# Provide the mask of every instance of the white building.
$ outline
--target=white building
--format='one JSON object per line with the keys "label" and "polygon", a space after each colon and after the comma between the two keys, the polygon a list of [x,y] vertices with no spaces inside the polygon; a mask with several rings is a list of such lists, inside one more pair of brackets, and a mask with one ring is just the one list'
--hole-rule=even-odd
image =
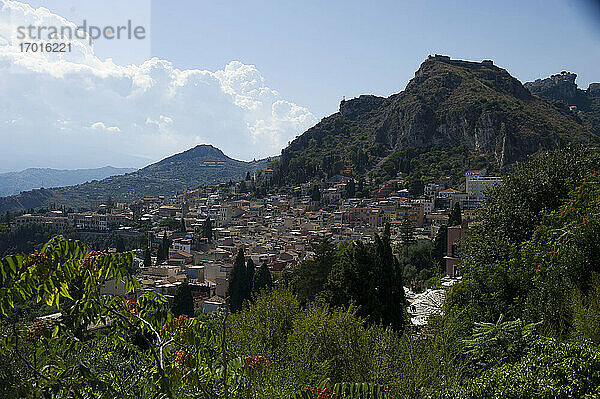
{"label": "white building", "polygon": [[465,191],[467,192],[468,196],[477,201],[482,201],[485,192],[498,185],[502,184],[502,177],[496,177],[486,176],[487,171],[484,169],[479,171],[467,171],[465,174]]}
{"label": "white building", "polygon": [[179,238],[181,239],[177,239],[173,240],[170,250],[170,252],[185,251],[183,252],[191,253],[191,250],[192,240],[187,238]]}

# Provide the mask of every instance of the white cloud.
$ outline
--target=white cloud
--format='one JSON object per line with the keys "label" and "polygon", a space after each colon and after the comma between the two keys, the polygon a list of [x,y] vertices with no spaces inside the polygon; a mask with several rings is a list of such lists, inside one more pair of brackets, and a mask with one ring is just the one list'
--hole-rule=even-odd
{"label": "white cloud", "polygon": [[120,128],[116,126],[107,126],[102,122],[95,122],[97,123],[93,123],[90,127],[90,129],[95,130],[100,130],[110,132],[120,132]]}
{"label": "white cloud", "polygon": [[315,123],[316,119],[308,109],[281,98],[277,91],[267,86],[264,78],[255,66],[233,61],[218,71],[176,69],[170,61],[153,58],[139,65],[118,65],[110,59],[102,60],[94,55],[93,46],[86,40],[77,40],[70,53],[59,54],[37,53],[22,53],[13,40],[17,25],[40,24],[55,26],[74,24],[44,8],[34,9],[22,3],[0,0],[0,122],[0,139],[5,150],[0,161],[0,170],[18,169],[31,166],[74,167],[89,167],[109,164],[139,166],[201,143],[210,143],[222,149],[226,154],[239,159],[251,159],[277,154],[288,141]]}

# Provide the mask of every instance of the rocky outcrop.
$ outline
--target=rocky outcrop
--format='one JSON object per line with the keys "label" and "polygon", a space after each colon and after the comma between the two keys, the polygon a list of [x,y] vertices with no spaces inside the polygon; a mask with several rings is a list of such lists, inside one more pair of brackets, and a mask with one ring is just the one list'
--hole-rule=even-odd
{"label": "rocky outcrop", "polygon": [[[497,167],[506,167],[540,150],[559,148],[571,143],[598,143],[596,139],[582,123],[581,119],[567,108],[554,105],[531,93],[547,93],[569,99],[577,92],[573,88],[575,75],[565,73],[531,83],[529,90],[515,78],[489,60],[478,62],[454,60],[446,56],[434,55],[424,61],[404,90],[387,98],[365,95],[341,103],[339,112],[326,118],[290,143],[282,152],[280,160],[281,177],[284,182],[298,182],[310,180],[311,175],[320,175],[333,163],[364,172],[385,162],[386,158],[407,148],[450,147],[465,146],[494,160]],[[356,167],[356,159],[363,152],[369,154],[366,168]],[[598,93],[600,88],[592,85],[588,92]]]}
{"label": "rocky outcrop", "polygon": [[600,83],[591,83],[587,90],[583,90],[578,87],[575,81],[577,76],[576,74],[563,71],[559,74],[553,75],[547,78],[525,83],[525,87],[533,94],[547,101],[560,101],[595,135],[600,136]]}
{"label": "rocky outcrop", "polygon": [[586,91],[589,97],[594,98],[600,98],[600,83],[591,83]]}
{"label": "rocky outcrop", "polygon": [[[409,147],[443,146],[450,147],[464,144],[473,149],[493,156],[501,167],[523,159],[528,155],[544,148],[556,148],[563,144],[560,133],[566,138],[565,126],[570,125],[576,131],[583,132],[582,126],[573,118],[568,115],[560,115],[555,109],[537,99],[516,79],[503,69],[496,66],[489,60],[480,63],[460,60],[453,60],[448,57],[436,55],[427,59],[415,73],[415,77],[408,84],[405,91],[395,96],[385,119],[376,129],[375,140],[385,144],[394,150]],[[542,107],[544,115],[536,115],[532,110]],[[539,122],[545,119],[549,122],[545,128]],[[547,128],[554,124],[557,129]]]}
{"label": "rocky outcrop", "polygon": [[349,119],[355,119],[363,117],[371,111],[375,109],[381,105],[385,98],[372,95],[362,95],[357,98],[349,100],[342,100],[339,107],[339,111],[342,117]]}
{"label": "rocky outcrop", "polygon": [[543,99],[551,101],[556,100],[562,101],[566,105],[574,105],[578,94],[577,92],[578,88],[575,82],[577,75],[569,72],[564,71],[559,74],[553,75],[551,77],[543,79],[538,79],[533,82],[526,82],[524,85],[531,93]]}

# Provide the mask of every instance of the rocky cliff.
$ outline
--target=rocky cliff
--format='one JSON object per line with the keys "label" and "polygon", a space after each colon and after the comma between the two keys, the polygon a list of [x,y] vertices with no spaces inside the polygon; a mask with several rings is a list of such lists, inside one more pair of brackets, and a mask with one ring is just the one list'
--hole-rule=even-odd
{"label": "rocky cliff", "polygon": [[463,146],[472,152],[486,156],[501,169],[540,150],[558,148],[571,143],[587,144],[598,141],[567,108],[557,107],[535,96],[505,70],[494,65],[492,61],[474,62],[458,60],[436,55],[424,61],[404,90],[387,98],[364,96],[341,102],[339,112],[327,117],[293,141],[282,153],[278,170],[280,181],[296,183],[341,172],[363,174],[378,168],[397,152],[412,148],[452,148]]}
{"label": "rocky cliff", "polygon": [[575,74],[564,71],[559,74],[553,75],[548,78],[542,79],[538,79],[533,82],[526,82],[524,85],[530,92],[543,99],[551,101],[552,100],[558,100],[562,101],[567,105],[573,105],[577,102],[578,90],[579,90],[575,82],[577,75]]}
{"label": "rocky cliff", "polygon": [[592,132],[600,137],[600,83],[591,83],[586,91],[578,88],[576,81],[577,75],[573,73],[562,71],[561,73],[542,79],[538,79],[533,82],[527,82],[524,85],[531,93],[547,101],[559,102],[567,108]]}

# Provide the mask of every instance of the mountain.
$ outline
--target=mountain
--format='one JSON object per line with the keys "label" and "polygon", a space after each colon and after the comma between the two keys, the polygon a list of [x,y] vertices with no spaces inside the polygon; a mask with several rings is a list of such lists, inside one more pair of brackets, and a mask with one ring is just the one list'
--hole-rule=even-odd
{"label": "mountain", "polygon": [[526,82],[524,85],[531,93],[547,101],[560,102],[567,108],[575,107],[572,110],[585,126],[596,135],[600,136],[600,83],[591,83],[586,90],[579,89],[575,81],[577,76],[573,73],[563,71],[559,74],[553,75],[547,78],[537,80],[533,82]]}
{"label": "mountain", "polygon": [[469,167],[487,166],[491,168],[504,169],[540,150],[562,147],[568,144],[598,143],[598,137],[592,135],[577,117],[563,107],[557,107],[533,95],[516,79],[505,70],[494,65],[492,61],[472,62],[436,55],[424,61],[404,90],[387,98],[365,95],[340,103],[339,112],[325,118],[294,140],[283,150],[275,172],[275,180],[281,184],[295,184],[313,179],[326,178],[338,173],[385,178],[394,177],[398,172],[411,173],[419,180],[452,174],[459,176]]}
{"label": "mountain", "polygon": [[43,187],[48,188],[66,186],[79,184],[94,180],[103,179],[110,176],[118,175],[132,172],[137,169],[131,168],[117,168],[110,166],[100,168],[90,169],[62,170],[47,168],[30,168],[17,172],[0,173],[0,196],[5,196],[17,194],[22,191],[26,191]]}
{"label": "mountain", "polygon": [[0,213],[44,207],[54,204],[57,206],[64,205],[72,208],[89,206],[90,201],[96,199],[105,199],[109,196],[116,200],[130,200],[142,198],[146,196],[172,195],[183,191],[185,187],[194,188],[203,185],[214,184],[240,180],[244,178],[247,172],[251,172],[255,170],[266,169],[273,157],[251,162],[235,160],[225,155],[221,150],[210,145],[199,145],[191,149],[169,157],[131,173],[107,178],[77,185],[52,189],[41,189],[24,192],[14,196],[0,198]]}

